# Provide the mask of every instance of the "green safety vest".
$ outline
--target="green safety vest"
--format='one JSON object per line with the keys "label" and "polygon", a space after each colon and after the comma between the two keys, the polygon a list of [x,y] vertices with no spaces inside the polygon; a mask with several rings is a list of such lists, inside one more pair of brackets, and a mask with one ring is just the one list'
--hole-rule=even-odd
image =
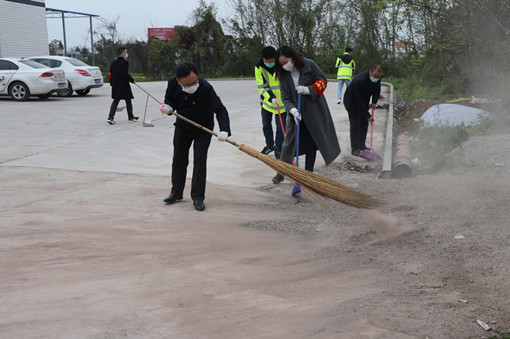
{"label": "green safety vest", "polygon": [[[338,57],[336,63],[336,67],[338,67],[337,78],[337,80],[352,80],[352,76],[355,68],[355,62],[353,58],[349,64],[345,64],[340,57]],[[344,55],[348,55],[350,53],[346,52],[345,51]]]}
{"label": "green safety vest", "polygon": [[[257,89],[260,94],[260,102],[262,107],[266,110],[272,113],[278,114],[277,106],[272,103],[272,98],[276,97],[279,101],[280,113],[285,113],[285,108],[281,98],[281,94],[279,81],[276,77],[275,73],[272,74],[266,70],[263,66],[255,66],[255,76],[257,85]],[[272,92],[273,96],[270,96]]]}

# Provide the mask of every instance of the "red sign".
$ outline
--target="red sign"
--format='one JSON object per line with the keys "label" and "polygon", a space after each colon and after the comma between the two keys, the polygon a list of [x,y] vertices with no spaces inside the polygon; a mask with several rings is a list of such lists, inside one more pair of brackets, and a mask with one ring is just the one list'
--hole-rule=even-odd
{"label": "red sign", "polygon": [[410,49],[414,48],[414,45],[411,43],[406,43],[398,41],[395,41],[394,46],[397,49]]}
{"label": "red sign", "polygon": [[169,40],[171,36],[175,36],[175,33],[174,28],[148,28],[148,38],[150,41],[150,38],[154,38],[165,41],[165,40]]}

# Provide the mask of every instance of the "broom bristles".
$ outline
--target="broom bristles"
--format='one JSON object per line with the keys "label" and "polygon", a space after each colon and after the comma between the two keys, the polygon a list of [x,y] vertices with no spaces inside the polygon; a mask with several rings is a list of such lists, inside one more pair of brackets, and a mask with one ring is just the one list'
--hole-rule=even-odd
{"label": "broom bristles", "polygon": [[306,189],[344,204],[359,208],[372,208],[378,206],[379,202],[375,199],[363,193],[359,192],[354,189],[341,184],[333,180],[315,173],[302,169],[274,158],[261,153],[246,145],[242,144],[237,147],[242,151],[251,156],[260,160],[283,176],[288,177],[302,185]]}

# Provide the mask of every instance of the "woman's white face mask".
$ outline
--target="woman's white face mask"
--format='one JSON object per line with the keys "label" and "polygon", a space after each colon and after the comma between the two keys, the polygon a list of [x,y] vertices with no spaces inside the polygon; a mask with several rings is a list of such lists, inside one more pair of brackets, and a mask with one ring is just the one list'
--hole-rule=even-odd
{"label": "woman's white face mask", "polygon": [[282,66],[283,69],[289,72],[292,72],[294,69],[294,65],[292,61],[290,59],[287,63]]}
{"label": "woman's white face mask", "polygon": [[186,93],[191,94],[195,93],[199,86],[199,84],[198,82],[193,85],[187,86],[183,86],[181,85],[182,90]]}

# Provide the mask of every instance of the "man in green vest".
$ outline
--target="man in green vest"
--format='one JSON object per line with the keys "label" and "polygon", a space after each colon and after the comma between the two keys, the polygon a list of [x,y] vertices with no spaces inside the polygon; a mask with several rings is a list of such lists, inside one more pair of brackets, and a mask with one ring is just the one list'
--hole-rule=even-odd
{"label": "man in green vest", "polygon": [[355,59],[349,54],[352,52],[352,48],[346,46],[344,55],[338,57],[336,63],[336,68],[338,68],[337,76],[338,84],[337,104],[342,104],[342,92],[344,83],[346,87],[350,84],[355,68]]}
{"label": "man in green vest", "polygon": [[[275,75],[275,48],[271,46],[267,46],[263,48],[259,62],[255,65],[255,76],[258,90],[260,97],[262,124],[263,133],[265,138],[265,147],[260,152],[267,155],[274,150],[276,159],[280,157],[284,135],[283,129],[286,121],[286,113],[285,108],[281,100],[280,86],[278,78]],[[276,138],[274,138],[272,123],[273,117],[275,117],[276,129]],[[280,112],[281,116],[277,117]]]}

